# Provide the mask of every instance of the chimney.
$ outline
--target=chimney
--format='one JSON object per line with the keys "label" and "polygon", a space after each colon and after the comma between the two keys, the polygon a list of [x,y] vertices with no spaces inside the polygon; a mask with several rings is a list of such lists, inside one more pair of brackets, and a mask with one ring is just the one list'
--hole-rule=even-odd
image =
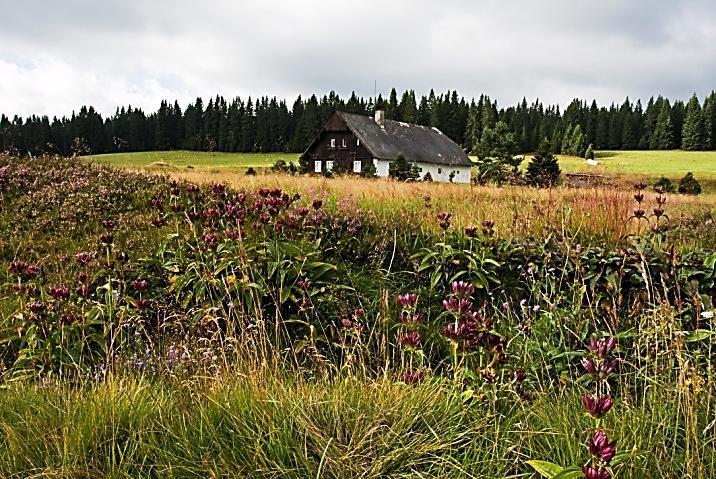
{"label": "chimney", "polygon": [[375,121],[381,129],[385,127],[385,111],[383,110],[376,110],[375,113]]}

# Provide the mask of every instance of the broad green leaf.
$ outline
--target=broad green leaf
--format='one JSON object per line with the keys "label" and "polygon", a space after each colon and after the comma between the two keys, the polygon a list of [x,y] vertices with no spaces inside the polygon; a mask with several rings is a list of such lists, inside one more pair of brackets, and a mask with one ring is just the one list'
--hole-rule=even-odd
{"label": "broad green leaf", "polygon": [[560,473],[556,475],[553,479],[575,479],[584,477],[582,470],[579,467],[573,466],[572,467],[564,468]]}
{"label": "broad green leaf", "polygon": [[546,461],[530,460],[526,462],[538,473],[543,477],[549,479],[555,479],[564,469],[563,467],[553,463]]}

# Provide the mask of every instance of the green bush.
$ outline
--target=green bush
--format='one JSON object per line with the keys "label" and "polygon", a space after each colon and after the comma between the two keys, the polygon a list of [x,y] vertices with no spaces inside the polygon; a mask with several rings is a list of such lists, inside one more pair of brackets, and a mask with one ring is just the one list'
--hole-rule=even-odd
{"label": "green bush", "polygon": [[363,166],[360,176],[367,178],[373,178],[377,177],[377,170],[375,166],[371,160],[367,160]]}
{"label": "green bush", "polygon": [[678,192],[682,194],[697,195],[701,193],[702,189],[700,183],[695,178],[691,172],[688,172],[679,182]]}
{"label": "green bush", "polygon": [[676,191],[676,187],[670,179],[663,176],[653,184],[655,190],[660,188],[664,193],[673,193]]}

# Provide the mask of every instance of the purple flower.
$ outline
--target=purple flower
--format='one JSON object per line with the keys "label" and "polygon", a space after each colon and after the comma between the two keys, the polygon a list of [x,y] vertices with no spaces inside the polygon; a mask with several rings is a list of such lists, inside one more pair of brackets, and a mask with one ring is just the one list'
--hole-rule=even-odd
{"label": "purple flower", "polygon": [[146,290],[149,284],[147,280],[145,279],[137,279],[131,282],[131,284],[134,291],[139,292]]}
{"label": "purple flower", "polygon": [[421,323],[423,319],[423,315],[417,312],[411,313],[407,311],[402,311],[399,317],[400,321],[405,324],[416,324]]}
{"label": "purple flower", "polygon": [[77,253],[75,257],[77,262],[81,265],[85,266],[91,261],[93,257],[92,253],[88,252],[79,252],[81,253]]}
{"label": "purple flower", "polygon": [[408,348],[415,349],[419,349],[421,346],[421,337],[417,331],[412,331],[403,333],[399,337],[399,342],[404,346]]}
{"label": "purple flower", "polygon": [[471,227],[466,227],[464,228],[464,232],[467,237],[473,238],[477,236],[477,227],[473,226],[469,226]]}
{"label": "purple flower", "polygon": [[437,214],[437,218],[439,221],[439,225],[441,229],[446,230],[450,227],[451,223],[450,218],[451,220],[451,213],[443,211]]}
{"label": "purple flower", "polygon": [[458,314],[469,311],[472,307],[473,304],[471,300],[466,298],[451,297],[443,301],[443,305],[446,310],[453,313],[458,313]]}
{"label": "purple flower", "polygon": [[424,373],[420,371],[406,371],[401,376],[401,380],[406,384],[416,384],[424,379]]}
{"label": "purple flower", "polygon": [[588,466],[583,466],[582,469],[585,479],[610,479],[611,476],[607,470],[598,467]]}
{"label": "purple flower", "polygon": [[399,305],[400,305],[405,309],[412,309],[415,307],[417,300],[417,294],[413,293],[406,293],[397,297],[397,301]]}
{"label": "purple flower", "polygon": [[40,301],[36,300],[29,304],[28,308],[31,312],[35,314],[39,314],[45,311],[47,309],[46,308],[45,304]]}
{"label": "purple flower", "polygon": [[609,463],[616,453],[616,441],[609,442],[608,436],[602,429],[597,430],[593,438],[589,440],[588,445],[590,453],[605,463]]}
{"label": "purple flower", "polygon": [[613,401],[610,395],[599,397],[593,396],[586,392],[583,398],[583,405],[592,417],[597,418],[601,418],[610,410],[613,405]]}
{"label": "purple flower", "polygon": [[103,244],[108,245],[112,243],[113,243],[113,235],[109,233],[102,233],[100,236],[100,240]]}
{"label": "purple flower", "polygon": [[451,285],[451,289],[455,295],[467,297],[471,296],[474,291],[474,286],[470,283],[462,281],[454,281]]}
{"label": "purple flower", "polygon": [[49,295],[53,298],[57,300],[64,299],[68,299],[70,295],[70,289],[61,285],[50,285],[47,290]]}
{"label": "purple flower", "polygon": [[615,337],[611,337],[607,338],[603,338],[597,339],[591,337],[589,345],[589,350],[596,356],[602,358],[606,358],[617,345],[617,341]]}

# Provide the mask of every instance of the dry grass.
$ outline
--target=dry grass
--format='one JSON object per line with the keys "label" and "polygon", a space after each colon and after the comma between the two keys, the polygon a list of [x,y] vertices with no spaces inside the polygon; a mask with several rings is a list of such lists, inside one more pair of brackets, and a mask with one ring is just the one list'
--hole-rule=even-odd
{"label": "dry grass", "polygon": [[[328,179],[314,176],[294,176],[283,174],[263,174],[249,176],[237,171],[182,171],[168,173],[173,177],[195,182],[223,182],[237,188],[277,187],[309,196],[327,195],[336,199],[348,199],[379,214],[399,214],[423,227],[436,228],[435,214],[439,211],[450,211],[453,215],[453,224],[459,227],[477,225],[488,219],[494,221],[497,234],[504,236],[528,236],[543,233],[546,229],[602,237],[617,238],[634,231],[638,223],[628,220],[634,208],[633,191],[607,188],[576,189],[561,187],[547,190],[524,187],[508,187],[472,186],[441,183],[402,183],[387,179],[367,179],[349,176]],[[666,210],[672,219],[677,221],[687,216],[713,209],[716,204],[716,193],[697,197],[670,195]],[[654,205],[654,193],[646,195],[645,208],[649,214]]]}

